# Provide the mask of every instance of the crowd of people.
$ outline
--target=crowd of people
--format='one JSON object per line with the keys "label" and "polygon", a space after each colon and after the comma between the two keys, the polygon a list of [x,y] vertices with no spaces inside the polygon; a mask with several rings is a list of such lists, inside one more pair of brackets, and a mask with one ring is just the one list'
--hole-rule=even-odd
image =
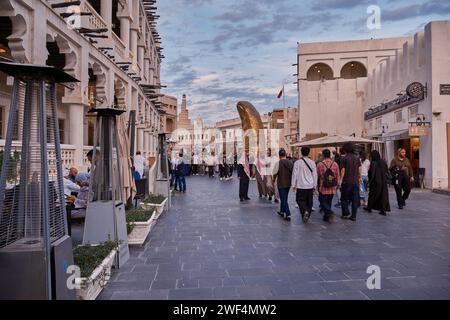
{"label": "crowd of people", "polygon": [[[393,184],[396,192],[398,208],[403,210],[411,191],[411,184],[414,180],[412,166],[407,158],[405,149],[399,149],[398,153],[388,166],[378,151],[373,150],[368,158],[364,151],[357,153],[352,143],[347,143],[333,153],[328,149],[322,150],[319,161],[313,161],[310,157],[311,148],[305,147],[301,148],[301,156],[296,159],[289,158],[284,149],[279,150],[279,157],[275,160],[269,148],[266,156],[255,160],[257,186],[260,197],[265,197],[271,201],[280,203],[280,209],[277,213],[286,220],[291,221],[291,213],[288,202],[290,190],[295,194],[295,199],[304,223],[308,222],[314,209],[313,204],[314,195],[317,195],[324,221],[330,223],[334,220],[335,215],[334,208],[341,207],[341,218],[356,221],[360,207],[369,212],[375,210],[385,217],[391,210],[389,199],[389,184]],[[241,202],[251,200],[248,196],[249,183],[253,176],[248,151],[238,165],[237,169],[239,180],[239,197]],[[337,196],[338,202],[333,207],[333,199]]]}
{"label": "crowd of people", "polygon": [[220,181],[229,181],[233,179],[233,174],[237,167],[237,155],[229,156],[224,152],[220,160],[213,150],[207,154],[204,150],[202,154],[192,153],[189,161],[185,158],[185,154],[182,150],[177,153],[169,154],[168,162],[170,177],[170,186],[173,191],[177,192],[186,193],[186,176],[207,176],[210,178],[214,178],[218,175]]}
{"label": "crowd of people", "polygon": [[[391,211],[389,196],[388,185],[393,184],[396,193],[398,208],[403,210],[411,191],[411,183],[414,182],[412,165],[406,156],[406,149],[399,149],[397,154],[388,167],[378,151],[373,150],[368,157],[364,151],[357,153],[352,143],[347,143],[332,152],[328,149],[323,149],[317,162],[310,158],[311,149],[307,147],[301,147],[301,156],[290,157],[284,149],[280,149],[276,158],[272,153],[272,149],[268,149],[266,154],[250,162],[248,150],[239,161],[237,154],[229,156],[224,152],[220,161],[213,151],[204,157],[192,152],[190,161],[186,161],[183,151],[169,157],[170,186],[175,191],[186,193],[186,176],[207,176],[212,179],[217,175],[222,182],[232,180],[235,171],[239,180],[239,198],[241,202],[250,201],[248,194],[251,179],[256,181],[259,197],[267,200],[271,203],[280,203],[278,214],[286,220],[291,221],[291,213],[288,201],[290,192],[295,193],[296,206],[300,212],[303,222],[307,223],[314,211],[313,200],[316,194],[320,205],[319,211],[323,213],[323,221],[331,223],[335,217],[335,208],[341,208],[341,218],[355,221],[361,205],[367,212],[377,211],[384,216]],[[78,172],[77,168],[73,167],[64,171],[64,191],[69,207],[83,218],[88,199],[90,176],[89,172]],[[145,177],[146,160],[138,150],[133,160],[134,179],[138,180]],[[92,164],[93,149],[86,156]],[[333,201],[337,196],[337,202],[333,207]]]}
{"label": "crowd of people", "polygon": [[[63,179],[64,192],[66,200],[66,209],[72,220],[82,219],[85,218],[88,201],[91,176],[90,172],[91,168],[89,166],[85,172],[79,172],[79,169],[75,167],[64,168]],[[148,166],[147,158],[143,157],[140,151],[137,151],[135,156],[131,159],[133,164],[131,170],[133,175],[133,179],[137,182],[146,178],[146,170]],[[94,148],[85,155],[90,165],[97,162],[97,161],[93,160],[94,154]],[[97,151],[95,158],[98,159],[99,155]]]}

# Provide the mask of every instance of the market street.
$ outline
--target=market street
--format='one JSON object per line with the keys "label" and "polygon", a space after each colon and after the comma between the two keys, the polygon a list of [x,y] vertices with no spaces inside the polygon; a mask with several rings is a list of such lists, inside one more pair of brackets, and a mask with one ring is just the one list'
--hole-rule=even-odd
{"label": "market street", "polygon": [[[242,205],[237,198],[237,180],[223,182],[205,177],[192,177],[187,179],[188,191],[185,195],[177,194],[173,197],[173,208],[162,216],[151,233],[144,247],[131,249],[132,257],[123,269],[114,271],[110,282],[102,293],[99,299],[450,299],[450,235],[449,196],[432,193],[424,190],[414,189],[407,206],[404,211],[397,210],[394,194],[391,189],[391,206],[394,210],[386,217],[360,210],[357,222],[339,220],[340,210],[336,210],[337,217],[332,225],[323,222],[317,209],[307,226],[302,223],[298,211],[294,206],[294,193],[290,194],[292,221],[287,223],[276,214],[277,206],[257,198],[255,181],[250,184],[250,201]],[[366,272],[369,265],[378,265],[381,269],[381,290],[367,290],[366,281],[369,276]]]}

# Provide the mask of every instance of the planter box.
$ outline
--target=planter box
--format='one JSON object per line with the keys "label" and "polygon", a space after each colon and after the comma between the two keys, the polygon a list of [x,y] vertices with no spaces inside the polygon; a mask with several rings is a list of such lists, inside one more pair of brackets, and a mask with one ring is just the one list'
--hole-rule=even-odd
{"label": "planter box", "polygon": [[88,278],[80,278],[80,282],[81,288],[76,290],[76,295],[78,300],[95,300],[106,285],[110,278],[111,274],[111,270],[117,251],[118,250],[112,250],[111,252],[102,262],[92,273]]}
{"label": "planter box", "polygon": [[150,208],[155,208],[156,212],[154,215],[155,219],[158,219],[163,212],[168,199],[166,198],[161,204],[143,203],[140,204],[142,209],[147,210],[152,209]]}
{"label": "planter box", "polygon": [[134,227],[133,228],[132,232],[128,235],[128,244],[131,245],[143,245],[148,235],[153,228],[156,223],[156,219],[154,218],[156,214],[156,211],[154,211],[152,216],[148,221],[144,222],[134,222],[132,223]]}

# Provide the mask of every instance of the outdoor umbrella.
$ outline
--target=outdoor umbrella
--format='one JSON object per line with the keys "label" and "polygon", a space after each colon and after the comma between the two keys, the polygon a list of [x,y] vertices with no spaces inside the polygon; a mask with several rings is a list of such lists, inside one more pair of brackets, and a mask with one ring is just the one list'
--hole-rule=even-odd
{"label": "outdoor umbrella", "polygon": [[308,141],[304,141],[291,145],[291,147],[310,147],[315,148],[331,146],[338,147],[343,145],[349,142],[356,144],[384,143],[376,140],[371,140],[359,137],[340,135],[332,135],[330,136],[326,136]]}
{"label": "outdoor umbrella", "polygon": [[132,164],[130,154],[130,143],[127,130],[126,120],[124,115],[118,117],[118,132],[119,152],[121,167],[121,175],[123,191],[122,190],[123,200],[125,203],[128,199],[136,194],[136,188],[134,180],[132,176],[131,171]]}

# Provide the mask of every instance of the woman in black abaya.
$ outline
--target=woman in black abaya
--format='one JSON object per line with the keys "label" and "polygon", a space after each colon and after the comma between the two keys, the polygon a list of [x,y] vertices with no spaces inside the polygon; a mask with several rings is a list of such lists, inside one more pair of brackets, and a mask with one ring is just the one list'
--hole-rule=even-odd
{"label": "woman in black abaya", "polygon": [[388,186],[388,167],[385,161],[381,157],[378,151],[375,150],[371,152],[371,163],[369,171],[369,192],[368,205],[364,209],[370,213],[372,209],[375,210],[380,211],[380,214],[385,216],[386,212],[390,212],[390,208]]}

